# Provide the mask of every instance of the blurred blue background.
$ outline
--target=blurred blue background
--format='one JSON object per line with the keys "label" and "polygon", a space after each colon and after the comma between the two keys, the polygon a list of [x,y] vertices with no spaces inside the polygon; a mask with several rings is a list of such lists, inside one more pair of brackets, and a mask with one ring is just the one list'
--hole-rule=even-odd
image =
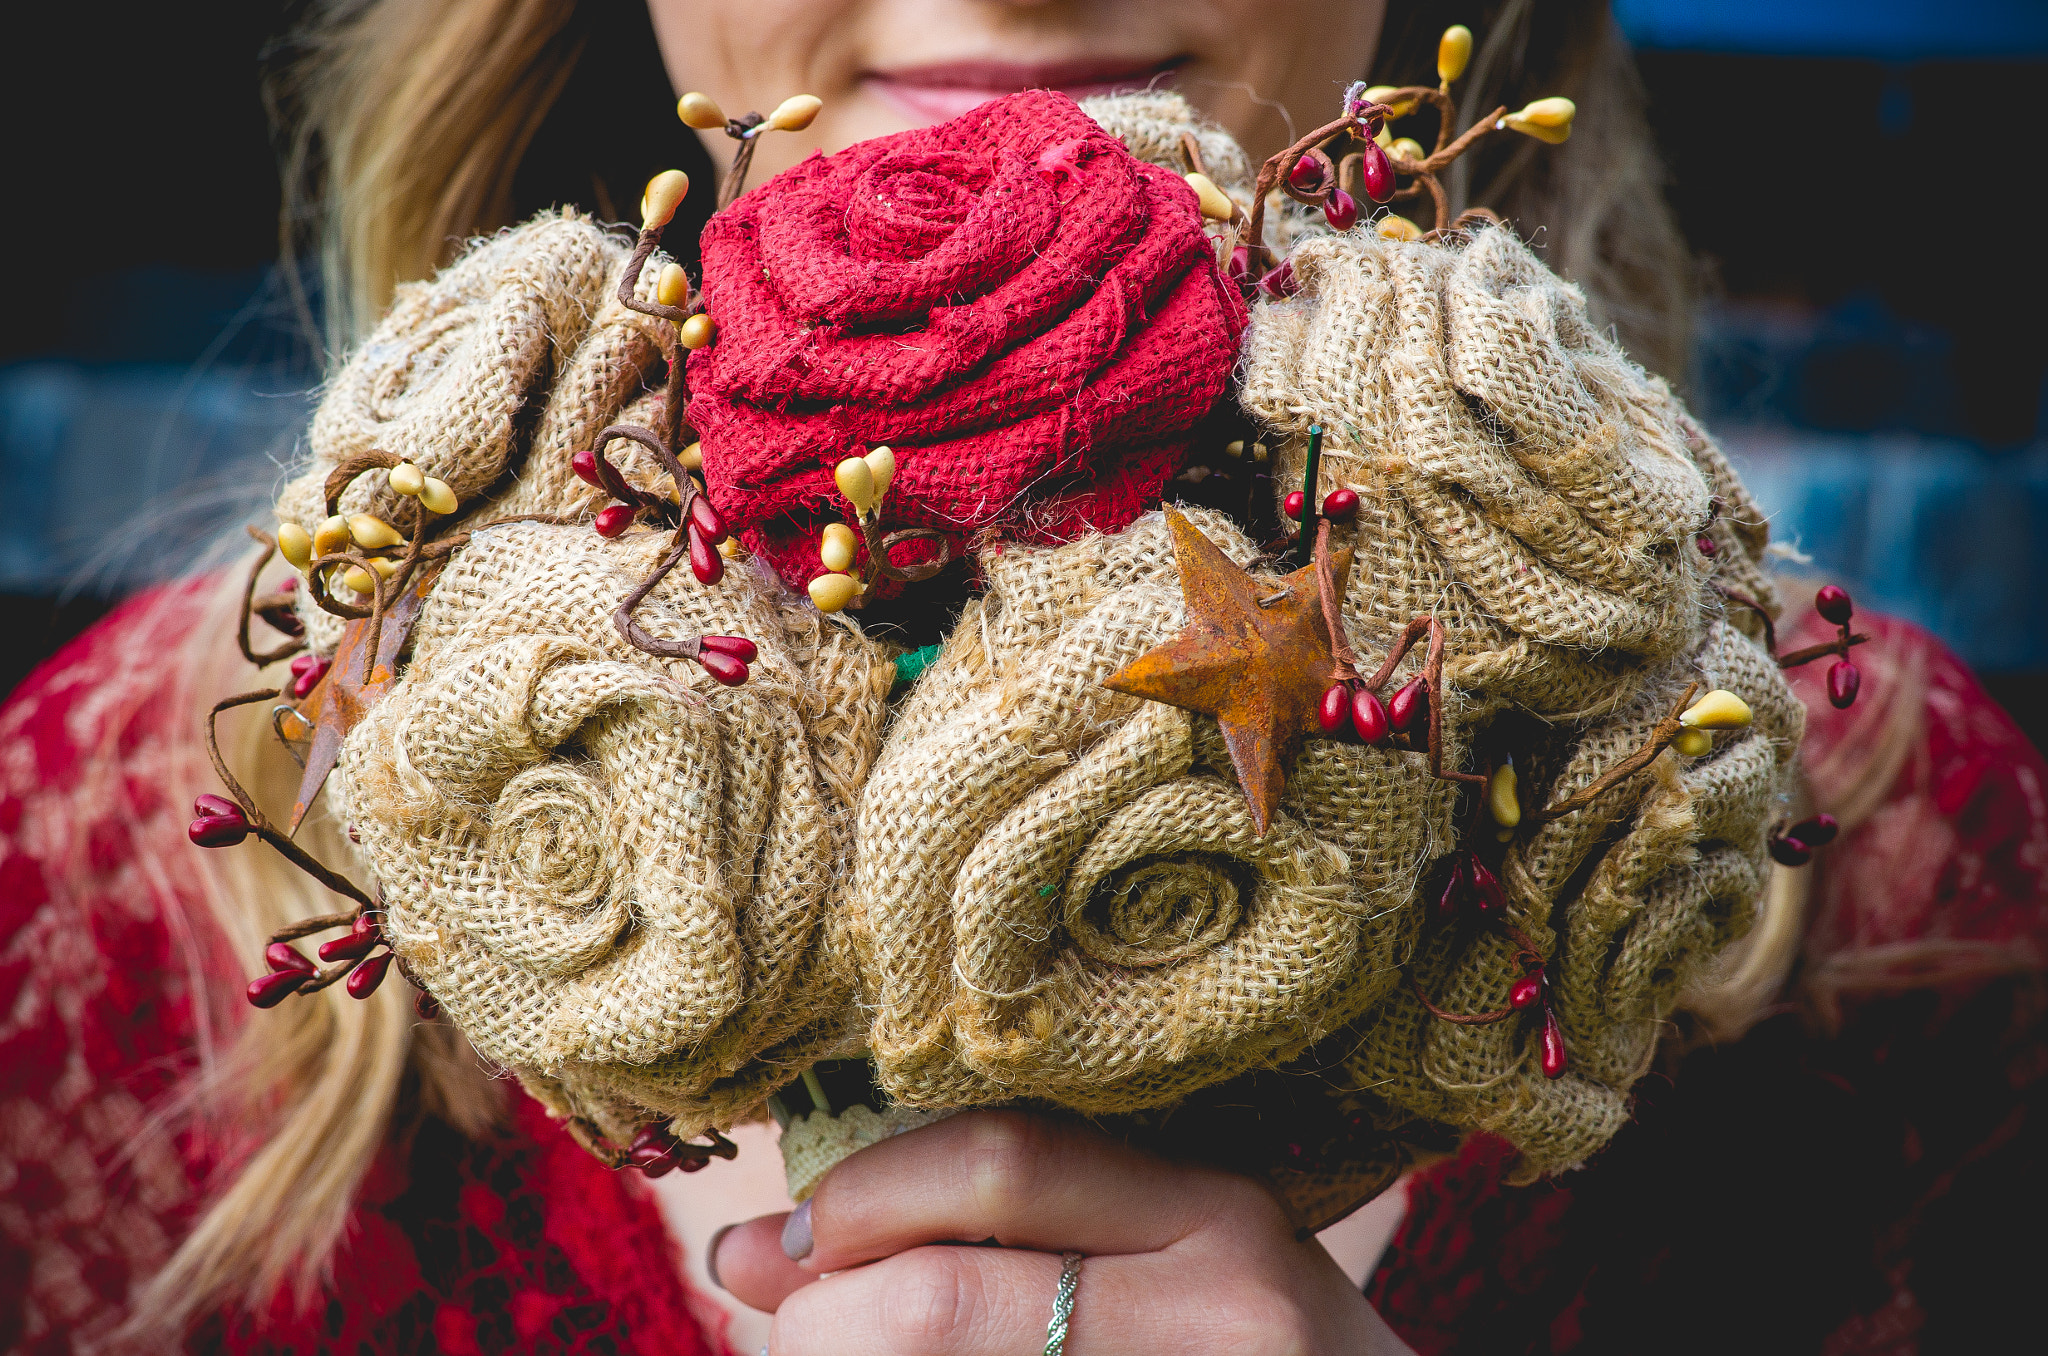
{"label": "blurred blue background", "polygon": [[[1963,653],[2041,742],[2031,694],[2048,688],[2048,623],[2036,583],[2048,568],[2048,275],[2032,242],[2037,92],[2048,83],[2048,4],[2040,0],[1617,0],[1616,18],[1636,44],[1681,223],[1708,276],[1687,393],[1742,468],[1782,539],[1864,600],[1928,625]],[[223,0],[202,9],[125,7],[115,34],[90,34],[103,89],[119,91],[119,137],[52,121],[47,81],[2,81],[14,182],[42,205],[9,214],[19,240],[0,354],[0,505],[0,689],[121,594],[178,566],[227,514],[264,503],[309,411],[318,360],[276,266],[277,179],[255,78],[260,51],[286,18],[278,4]],[[108,212],[104,195],[118,184],[144,212]],[[85,9],[44,21],[86,25]]]}

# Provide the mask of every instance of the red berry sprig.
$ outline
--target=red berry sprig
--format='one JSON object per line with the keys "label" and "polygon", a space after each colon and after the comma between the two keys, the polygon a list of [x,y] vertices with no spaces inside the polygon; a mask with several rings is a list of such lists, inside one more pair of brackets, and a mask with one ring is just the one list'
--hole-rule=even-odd
{"label": "red berry sprig", "polygon": [[[706,587],[720,583],[726,570],[722,546],[731,535],[719,511],[689,472],[702,464],[693,444],[680,459],[671,456],[656,436],[637,427],[613,426],[597,435],[598,447],[614,435],[642,443],[668,463],[684,503],[679,516],[680,539],[662,565],[638,588],[614,619],[624,636],[638,648],[658,656],[691,658],[719,683],[731,687],[746,683],[758,651],[753,642],[742,637],[706,636],[691,642],[661,641],[630,620],[630,613],[686,554],[694,577]],[[619,536],[645,511],[676,522],[674,503],[631,486],[596,448],[573,452],[570,467],[578,477],[623,501],[606,507],[595,516],[594,529],[607,539]]]}
{"label": "red berry sprig", "polygon": [[1506,912],[1505,897],[1498,878],[1472,850],[1459,853],[1438,896],[1436,914],[1440,923],[1491,924],[1504,919]]}
{"label": "red berry sprig", "polygon": [[1487,1013],[1467,1014],[1449,1012],[1434,1003],[1411,974],[1410,989],[1428,1012],[1442,1020],[1469,1026],[1491,1025],[1523,1012],[1535,1018],[1539,1066],[1547,1079],[1560,1078],[1569,1068],[1569,1056],[1548,975],[1548,963],[1532,942],[1507,916],[1505,900],[1497,878],[1469,849],[1454,862],[1436,910],[1439,922],[1470,928],[1483,925],[1501,928],[1515,944],[1523,972],[1511,985],[1505,1006]]}
{"label": "red berry sprig", "polygon": [[1870,637],[1852,633],[1853,602],[1848,593],[1837,585],[1829,584],[1819,589],[1815,596],[1815,608],[1820,617],[1839,628],[1836,640],[1804,648],[1778,658],[1780,669],[1796,667],[1830,655],[1839,656],[1826,675],[1826,690],[1831,705],[1838,709],[1846,709],[1853,705],[1860,691],[1861,672],[1849,654],[1853,646],[1867,642]]}
{"label": "red berry sprig", "polygon": [[1815,850],[1833,841],[1839,833],[1839,825],[1833,816],[1823,813],[1771,834],[1766,844],[1773,860],[1789,867],[1800,867],[1809,863]]}
{"label": "red berry sprig", "polygon": [[675,1169],[690,1174],[700,1170],[714,1157],[730,1159],[736,1157],[738,1147],[715,1131],[710,1132],[711,1144],[700,1144],[679,1139],[664,1125],[656,1123],[641,1126],[625,1153],[625,1163],[640,1170],[646,1178],[658,1178]]}
{"label": "red berry sprig", "polygon": [[[250,982],[245,993],[249,1003],[259,1008],[269,1009],[296,992],[316,992],[342,979],[351,998],[366,999],[378,989],[396,958],[388,948],[377,954],[370,954],[386,944],[379,928],[368,910],[353,915],[348,933],[321,944],[316,951],[320,961],[333,963],[326,971],[319,968],[287,940],[275,939],[266,948],[264,958],[269,972]],[[309,920],[310,926],[287,929],[302,936],[318,930],[329,920]]]}

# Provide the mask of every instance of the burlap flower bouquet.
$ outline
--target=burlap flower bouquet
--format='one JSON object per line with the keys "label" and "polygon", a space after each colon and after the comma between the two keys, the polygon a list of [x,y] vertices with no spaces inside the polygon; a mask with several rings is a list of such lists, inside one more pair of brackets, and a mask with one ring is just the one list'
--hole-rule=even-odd
{"label": "burlap flower bouquet", "polygon": [[[308,768],[298,816],[321,790],[354,831],[368,887],[308,862],[361,906],[281,933],[251,998],[263,1006],[338,981],[367,992],[393,963],[492,1062],[516,1074],[593,1152],[658,1173],[732,1151],[721,1129],[775,1113],[797,1194],[858,1143],[957,1109],[1012,1103],[1076,1113],[1148,1142],[1265,1173],[1312,1228],[1391,1182],[1412,1153],[1480,1127],[1514,1141],[1530,1174],[1578,1164],[1615,1132],[1680,988],[1750,925],[1785,801],[1802,718],[1772,656],[1761,516],[1679,402],[1588,322],[1582,297],[1489,219],[1357,222],[1358,199],[1434,193],[1443,151],[1387,154],[1384,121],[1429,91],[1367,91],[1252,180],[1239,151],[1171,94],[1074,103],[1044,92],[997,100],[951,123],[819,156],[731,201],[703,233],[701,286],[657,252],[680,176],[654,181],[638,241],[565,211],[480,242],[433,281],[412,285],[334,380],[312,427],[313,464],[283,492],[277,544],[304,576],[294,598],[307,649],[270,703]],[[194,838],[291,842],[229,779]],[[336,927],[315,965],[289,943]],[[727,123],[745,139],[789,116]]]}

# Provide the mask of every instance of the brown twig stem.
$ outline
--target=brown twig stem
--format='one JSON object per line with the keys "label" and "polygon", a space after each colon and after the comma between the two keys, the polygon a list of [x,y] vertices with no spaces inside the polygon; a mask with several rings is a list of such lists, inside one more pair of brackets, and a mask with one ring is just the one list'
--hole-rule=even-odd
{"label": "brown twig stem", "polygon": [[251,566],[245,584],[237,631],[238,647],[247,661],[259,668],[291,656],[306,648],[302,637],[290,638],[286,644],[272,650],[258,652],[251,649],[250,620],[256,609],[254,591],[259,576],[277,550],[275,538],[250,525],[247,531],[264,548]]}
{"label": "brown twig stem", "polygon": [[1848,626],[1842,626],[1842,634],[1836,640],[1802,648],[1778,657],[1777,662],[1780,669],[1788,669],[1806,664],[1830,655],[1838,655],[1846,657],[1853,646],[1870,642],[1871,636],[1850,633]]}
{"label": "brown twig stem", "polygon": [[275,701],[277,694],[274,689],[262,689],[222,699],[210,709],[206,722],[206,740],[209,756],[217,774],[241,809],[253,832],[274,849],[333,892],[355,900],[365,909],[375,909],[377,902],[352,882],[332,871],[297,845],[265,817],[251,795],[232,773],[219,747],[217,725],[219,715],[228,710],[260,701]]}
{"label": "brown twig stem", "polygon": [[1542,824],[1585,808],[1622,781],[1649,766],[1670,744],[1685,727],[1680,722],[1680,716],[1689,706],[1700,685],[1696,681],[1689,684],[1680,697],[1654,727],[1642,746],[1604,772],[1586,787],[1562,801],[1526,814],[1522,822],[1528,825]]}
{"label": "brown twig stem", "polygon": [[1727,601],[1747,609],[1757,616],[1765,631],[1765,642],[1767,651],[1775,655],[1777,643],[1774,621],[1763,605],[1747,595],[1715,582],[1711,587]]}
{"label": "brown twig stem", "polygon": [[1319,596],[1328,633],[1333,661],[1331,683],[1355,682],[1359,677],[1356,667],[1358,656],[1348,640],[1348,633],[1341,614],[1340,595],[1330,554],[1329,543],[1333,525],[1327,516],[1318,518],[1314,560],[1316,567]]}

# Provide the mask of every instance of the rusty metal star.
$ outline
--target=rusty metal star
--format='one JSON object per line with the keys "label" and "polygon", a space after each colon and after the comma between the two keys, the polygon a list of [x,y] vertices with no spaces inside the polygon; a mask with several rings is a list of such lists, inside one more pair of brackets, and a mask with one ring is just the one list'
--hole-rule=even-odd
{"label": "rusty metal star", "polygon": [[285,832],[294,836],[339,758],[343,739],[394,683],[397,659],[441,570],[437,561],[417,571],[383,618],[374,664],[367,661],[368,620],[351,620],[344,628],[333,664],[296,712],[299,721],[314,727],[299,790]]}
{"label": "rusty metal star", "polygon": [[[1181,513],[1167,512],[1189,623],[1179,635],[1141,656],[1102,683],[1111,689],[1216,717],[1259,834],[1267,831],[1302,736],[1318,729],[1317,704],[1331,682],[1333,659],[1314,563],[1283,577],[1253,576],[1237,566]],[[1351,550],[1331,552],[1330,560],[1339,598],[1350,568]]]}

